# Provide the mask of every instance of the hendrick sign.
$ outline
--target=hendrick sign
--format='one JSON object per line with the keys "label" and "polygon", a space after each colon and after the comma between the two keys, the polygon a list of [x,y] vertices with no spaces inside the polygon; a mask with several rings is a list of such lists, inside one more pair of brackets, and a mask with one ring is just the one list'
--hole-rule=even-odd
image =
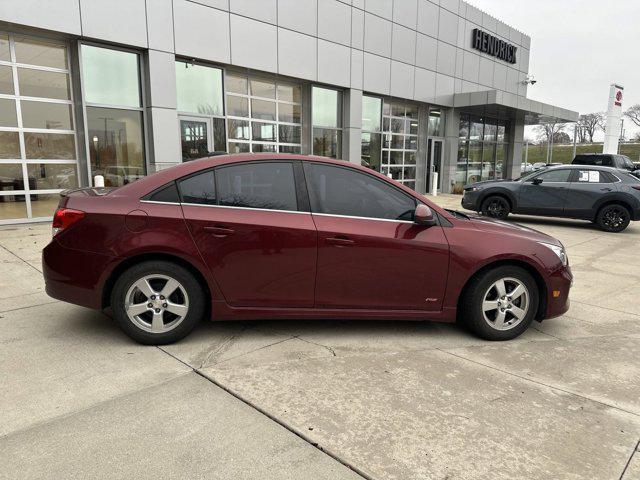
{"label": "hendrick sign", "polygon": [[502,40],[490,34],[479,29],[475,28],[472,33],[472,48],[496,57],[512,64],[516,64],[516,55],[517,47]]}

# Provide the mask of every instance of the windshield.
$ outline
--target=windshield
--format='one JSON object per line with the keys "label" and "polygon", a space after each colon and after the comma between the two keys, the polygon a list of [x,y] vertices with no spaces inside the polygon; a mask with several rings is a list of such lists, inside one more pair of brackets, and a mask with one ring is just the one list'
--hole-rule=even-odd
{"label": "windshield", "polygon": [[532,178],[542,172],[539,170],[537,170],[524,175],[520,176],[522,177],[514,178],[513,181],[515,181],[526,180],[530,178]]}

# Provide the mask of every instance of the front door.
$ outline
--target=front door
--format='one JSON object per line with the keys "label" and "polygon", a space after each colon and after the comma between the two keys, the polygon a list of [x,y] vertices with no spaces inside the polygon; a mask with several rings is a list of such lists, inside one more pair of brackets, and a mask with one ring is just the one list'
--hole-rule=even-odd
{"label": "front door", "polygon": [[441,170],[443,146],[443,140],[431,139],[428,139],[427,152],[427,175],[428,175],[426,184],[428,187],[428,193],[434,190],[432,182],[434,178],[433,172],[438,174],[437,189],[440,192],[442,183],[442,175]]}
{"label": "front door", "polygon": [[229,305],[242,307],[313,307],[317,249],[317,231],[305,202],[297,195],[293,162],[263,160],[258,163],[243,163],[220,167],[191,176],[179,182],[184,216],[196,245]]}
{"label": "front door", "polygon": [[449,258],[448,243],[440,226],[419,226],[412,221],[416,205],[415,199],[372,175],[335,165],[305,163],[305,171],[314,221],[318,230],[318,252],[316,286],[316,307],[321,308],[339,308],[395,310],[422,310],[437,311],[441,309],[446,283]]}
{"label": "front door", "polygon": [[195,117],[186,117],[180,116],[180,132],[181,140],[182,162],[204,157],[213,149],[211,131],[211,124],[210,119]]}
{"label": "front door", "polygon": [[518,200],[517,213],[522,213],[546,215],[562,214],[564,210],[571,172],[569,169],[555,169],[544,171],[534,177],[530,177],[522,183],[518,196]]}

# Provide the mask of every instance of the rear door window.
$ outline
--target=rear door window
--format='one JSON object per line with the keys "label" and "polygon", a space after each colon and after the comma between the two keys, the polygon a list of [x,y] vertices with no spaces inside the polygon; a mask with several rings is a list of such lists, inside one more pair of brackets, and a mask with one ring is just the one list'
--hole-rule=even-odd
{"label": "rear door window", "polygon": [[298,207],[293,165],[291,162],[259,162],[220,167],[216,169],[216,181],[219,205],[276,210],[297,211]]}
{"label": "rear door window", "polygon": [[194,204],[213,205],[217,204],[217,200],[214,173],[212,169],[198,174],[190,176],[179,181],[179,189],[182,202]]}
{"label": "rear door window", "polygon": [[613,183],[613,177],[606,172],[602,172],[597,170],[577,170],[573,181],[577,183]]}
{"label": "rear door window", "polygon": [[370,175],[347,168],[325,164],[305,163],[305,174],[309,187],[309,192],[312,212],[344,216],[361,217],[394,220],[401,220],[412,221],[416,205],[416,201],[411,197],[383,181]]}

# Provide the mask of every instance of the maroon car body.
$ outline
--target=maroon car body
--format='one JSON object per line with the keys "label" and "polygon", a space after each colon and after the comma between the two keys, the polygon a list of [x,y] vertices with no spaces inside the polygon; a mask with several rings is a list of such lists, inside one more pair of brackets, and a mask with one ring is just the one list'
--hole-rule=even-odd
{"label": "maroon car body", "polygon": [[[119,275],[136,262],[152,259],[173,261],[188,268],[206,287],[212,320],[284,318],[401,319],[455,321],[459,303],[471,278],[485,268],[508,264],[520,266],[531,274],[539,288],[536,320],[562,315],[568,308],[568,294],[572,279],[570,270],[546,244],[561,245],[556,239],[531,229],[504,222],[457,214],[441,208],[426,198],[372,170],[338,161],[299,155],[249,154],[212,157],[181,164],[113,190],[88,188],[64,192],[58,207],[85,212],[81,219],[55,236],[43,252],[43,268],[47,293],[55,298],[94,309],[108,308],[111,292]],[[229,207],[208,208],[184,203],[166,203],[143,200],[149,193],[174,180],[215,166],[273,160],[344,166],[374,176],[413,197],[417,203],[429,206],[439,220],[436,225],[426,226],[407,221],[394,221],[300,212]]]}

